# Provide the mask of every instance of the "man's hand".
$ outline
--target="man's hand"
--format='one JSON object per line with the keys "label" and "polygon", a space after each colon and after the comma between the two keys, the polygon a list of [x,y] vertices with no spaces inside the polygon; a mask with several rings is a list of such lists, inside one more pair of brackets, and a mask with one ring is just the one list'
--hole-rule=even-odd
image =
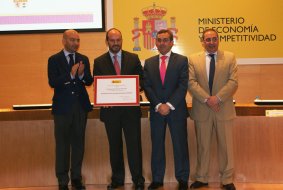
{"label": "man's hand", "polygon": [[78,76],[82,75],[84,71],[85,66],[84,65],[81,60],[80,62],[73,65],[71,70],[71,74],[74,78],[76,74],[76,72],[78,72]]}
{"label": "man's hand", "polygon": [[79,62],[78,72],[78,76],[81,76],[84,72],[85,65],[82,63],[82,61]]}
{"label": "man's hand", "polygon": [[75,77],[77,71],[79,67],[79,63],[77,63],[72,66],[71,73],[72,77]]}
{"label": "man's hand", "polygon": [[208,98],[206,104],[215,112],[221,111],[220,110],[220,104],[219,106],[220,101],[218,97],[216,96],[212,96]]}
{"label": "man's hand", "polygon": [[169,114],[170,112],[170,107],[166,104],[161,104],[158,108],[158,110],[157,110],[161,115],[165,116]]}

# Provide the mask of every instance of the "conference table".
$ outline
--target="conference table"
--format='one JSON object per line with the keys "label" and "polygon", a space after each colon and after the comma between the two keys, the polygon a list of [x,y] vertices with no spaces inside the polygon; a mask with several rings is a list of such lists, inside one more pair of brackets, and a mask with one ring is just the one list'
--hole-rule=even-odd
{"label": "conference table", "polygon": [[[41,109],[15,110],[9,108],[5,109],[0,109],[0,152],[1,156],[0,167],[0,188],[7,187],[52,186],[57,184],[54,167],[55,149],[53,117],[51,113],[51,109]],[[235,182],[270,183],[283,183],[283,164],[282,160],[283,154],[283,117],[266,117],[266,110],[283,110],[283,105],[265,105],[245,104],[235,103],[237,115],[233,128],[235,175]],[[86,184],[106,184],[110,182],[111,174],[107,136],[103,124],[99,119],[99,108],[95,108],[89,113],[87,122],[85,155],[83,165],[83,178]],[[142,112],[142,138],[143,160],[143,172],[147,183],[151,181],[150,160],[151,150],[150,127],[148,115],[149,106],[141,106]],[[164,182],[176,182],[174,171],[173,153],[169,130],[167,130],[166,139],[166,173]],[[196,143],[194,125],[192,120],[188,117],[188,130],[189,148],[191,171],[191,181],[195,172],[196,160]],[[219,179],[216,140],[214,135],[212,145],[209,178],[210,182],[218,182]],[[126,161],[126,183],[131,183],[131,177],[129,171],[128,165]],[[190,111],[192,105],[188,104],[188,110]],[[124,148],[124,154],[126,159],[126,152]]]}

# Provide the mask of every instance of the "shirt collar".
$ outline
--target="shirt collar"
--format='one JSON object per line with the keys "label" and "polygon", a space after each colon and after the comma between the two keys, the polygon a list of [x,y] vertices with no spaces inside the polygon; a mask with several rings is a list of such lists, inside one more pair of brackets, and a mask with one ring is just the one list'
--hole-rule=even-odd
{"label": "shirt collar", "polygon": [[167,56],[167,58],[169,58],[172,52],[173,51],[170,51],[164,55],[160,54],[159,53],[159,58],[160,60],[162,56]]}
{"label": "shirt collar", "polygon": [[110,50],[109,53],[111,57],[112,59],[114,55],[117,55],[117,57],[121,57],[122,51],[120,50],[117,54],[113,54]]}
{"label": "shirt collar", "polygon": [[209,56],[209,54],[215,54],[213,55],[217,56],[217,51],[213,53],[208,53],[206,50],[205,52],[206,56]]}
{"label": "shirt collar", "polygon": [[66,57],[70,54],[75,54],[75,52],[71,53],[64,49],[63,50],[65,57]]}

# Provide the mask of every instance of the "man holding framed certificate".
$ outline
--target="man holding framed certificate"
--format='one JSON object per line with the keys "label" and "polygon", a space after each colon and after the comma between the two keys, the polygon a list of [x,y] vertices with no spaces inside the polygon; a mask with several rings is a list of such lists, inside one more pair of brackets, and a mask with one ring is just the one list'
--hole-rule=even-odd
{"label": "man holding framed certificate", "polygon": [[107,187],[108,190],[119,188],[124,185],[125,175],[125,169],[124,165],[122,131],[126,141],[129,166],[133,182],[136,190],[140,190],[144,189],[144,178],[142,175],[142,160],[141,137],[141,112],[138,99],[137,99],[139,90],[143,83],[143,72],[141,63],[138,57],[138,55],[122,50],[122,34],[118,29],[112,28],[106,32],[106,43],[110,50],[94,60],[93,73],[96,82],[94,88],[95,106],[102,106],[100,109],[100,120],[104,122],[109,142],[110,158],[112,173],[111,182]]}

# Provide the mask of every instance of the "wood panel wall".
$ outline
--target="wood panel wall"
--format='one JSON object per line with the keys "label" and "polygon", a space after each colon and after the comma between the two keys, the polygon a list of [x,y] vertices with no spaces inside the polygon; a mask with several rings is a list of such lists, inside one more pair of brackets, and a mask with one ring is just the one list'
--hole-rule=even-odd
{"label": "wood panel wall", "polygon": [[[0,148],[1,154],[0,169],[0,188],[7,187],[52,186],[57,185],[54,166],[55,164],[55,149],[53,120],[33,120],[31,121],[0,121]],[[235,172],[235,182],[248,183],[283,183],[283,167],[282,163],[283,151],[282,137],[283,129],[282,127],[283,117],[271,118],[260,116],[242,116],[236,118],[233,129]],[[103,124],[97,119],[89,119],[86,132],[86,142],[85,155],[83,165],[83,175],[86,184],[106,184],[110,182],[111,174],[109,159],[109,148],[105,129]],[[150,126],[148,118],[142,118],[143,173],[147,183],[151,181],[150,159],[151,153]],[[169,130],[167,130],[166,139],[166,173],[164,182],[175,182],[172,146]],[[195,173],[196,161],[196,143],[194,125],[192,121],[188,118],[188,128],[189,148],[191,171],[191,181]],[[215,136],[212,145],[209,178],[209,182],[219,182],[218,163]],[[132,183],[130,174],[127,161],[125,161],[126,171],[125,183]],[[124,148],[125,156],[126,152]]]}
{"label": "wood panel wall", "polygon": [[[47,63],[48,57],[62,49],[61,39],[63,34],[15,34],[13,35],[0,35],[0,55],[1,59],[0,64],[0,108],[9,108],[16,104],[38,104],[51,103],[51,99],[54,91],[48,86],[47,71]],[[239,65],[239,88],[235,96],[237,103],[249,103],[253,101],[257,95],[264,99],[283,99],[283,89],[281,83],[283,79],[283,64],[277,65]],[[100,33],[80,33],[81,45],[80,52],[89,57],[92,70],[93,59],[108,50],[105,44],[105,32]],[[89,87],[88,90],[91,100],[93,99],[92,87]],[[188,101],[190,101],[190,97],[188,94]]]}
{"label": "wood panel wall", "polygon": [[[56,34],[28,34],[6,35],[0,35],[0,56],[2,59],[0,62],[0,70],[3,72],[0,75],[0,108],[9,108],[16,104],[34,104],[51,103],[51,99],[53,94],[53,89],[50,88],[48,84],[47,69],[47,62],[49,57],[62,49],[62,34]],[[104,40],[105,38],[105,32],[99,33],[83,33],[80,35],[81,41],[81,45],[80,52],[88,56],[91,64],[91,68],[92,70],[93,59],[107,50]],[[93,96],[91,91],[93,87],[89,87],[88,90],[92,98]]]}

